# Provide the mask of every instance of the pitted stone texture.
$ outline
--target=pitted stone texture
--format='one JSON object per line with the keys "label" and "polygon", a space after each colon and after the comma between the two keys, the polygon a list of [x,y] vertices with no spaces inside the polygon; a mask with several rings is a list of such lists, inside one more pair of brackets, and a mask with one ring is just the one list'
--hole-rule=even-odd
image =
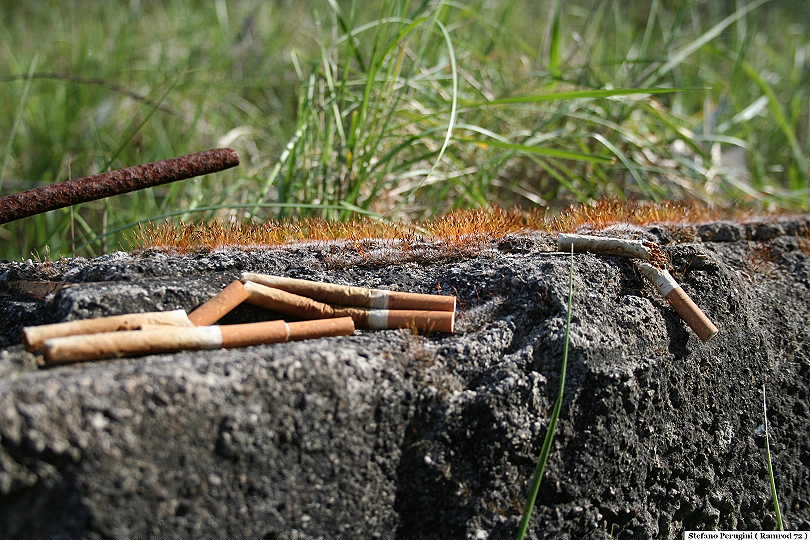
{"label": "pitted stone texture", "polygon": [[[21,323],[4,319],[2,334],[9,346],[0,352],[0,530],[7,536],[75,537],[222,536],[450,538],[513,537],[558,388],[567,309],[569,257],[545,253],[546,241],[513,239],[473,257],[378,264],[334,264],[342,252],[323,245],[283,250],[221,252],[184,256],[149,253],[43,265],[16,263],[0,265],[0,274],[20,279],[67,276],[83,282],[44,301],[0,296],[0,313],[28,320],[89,317],[133,310],[192,309],[245,270],[384,288],[459,295],[458,334],[416,337],[405,331],[363,332],[356,336],[233,350],[159,355],[38,370],[13,331]],[[806,236],[785,234],[767,241],[669,243],[674,276],[722,330],[712,342],[702,344],[626,259],[583,254],[574,256],[574,299],[568,374],[563,414],[529,534],[542,538],[680,538],[684,529],[767,529],[775,526],[762,450],[762,387],[765,383],[781,506],[791,529],[810,529],[810,443],[805,435],[810,418],[810,252]],[[229,321],[276,317],[257,309],[238,308]]]}

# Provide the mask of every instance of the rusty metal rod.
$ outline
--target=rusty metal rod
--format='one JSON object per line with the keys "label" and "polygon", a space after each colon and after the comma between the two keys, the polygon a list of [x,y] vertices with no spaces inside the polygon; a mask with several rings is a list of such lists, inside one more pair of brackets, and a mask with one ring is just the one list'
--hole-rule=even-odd
{"label": "rusty metal rod", "polygon": [[239,165],[239,156],[235,150],[228,148],[218,148],[174,158],[135,166],[86,177],[69,180],[29,190],[0,198],[0,224],[60,208],[189,178],[227,169]]}

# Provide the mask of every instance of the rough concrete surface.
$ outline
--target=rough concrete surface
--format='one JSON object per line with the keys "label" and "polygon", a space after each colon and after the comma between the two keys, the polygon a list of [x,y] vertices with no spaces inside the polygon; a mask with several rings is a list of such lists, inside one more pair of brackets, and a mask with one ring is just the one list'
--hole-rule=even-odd
{"label": "rough concrete surface", "polygon": [[[52,538],[239,537],[262,538],[513,538],[558,388],[567,304],[568,257],[546,253],[554,239],[539,234],[516,236],[466,253],[425,246],[403,255],[384,242],[300,245],[281,249],[226,250],[173,256],[156,251],[49,262],[0,262],[0,538]],[[585,254],[574,256],[574,300],[570,359],[563,413],[530,531],[533,538],[679,538],[684,529],[768,529],[775,525],[764,455],[762,388],[765,384],[778,494],[788,526],[810,530],[810,330],[810,218],[750,223],[718,223],[686,227],[614,228],[613,234],[651,235],[664,243],[677,279],[722,330],[715,340],[702,344],[626,259]],[[356,336],[236,349],[167,354],[41,369],[19,343],[21,326],[137,311],[193,309],[245,270],[391,289],[456,294],[460,301],[457,335],[413,336],[407,331],[358,332]],[[67,282],[71,285],[35,298],[16,289],[18,280]],[[239,307],[225,323],[272,317],[256,308]]]}

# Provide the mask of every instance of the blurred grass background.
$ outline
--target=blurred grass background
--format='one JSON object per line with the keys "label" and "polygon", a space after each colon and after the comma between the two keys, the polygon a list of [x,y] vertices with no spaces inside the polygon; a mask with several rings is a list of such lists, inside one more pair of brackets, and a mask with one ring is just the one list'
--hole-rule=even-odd
{"label": "blurred grass background", "polygon": [[652,200],[695,199],[723,207],[744,205],[762,209],[808,210],[809,189],[810,7],[800,0],[655,0],[631,3],[619,0],[319,1],[212,0],[0,2],[0,196],[48,183],[219,146],[232,146],[240,152],[243,166],[235,170],[56,211],[0,226],[0,258],[94,255],[126,245],[126,233],[143,220],[267,219],[311,215],[341,220],[360,213],[391,220],[421,218],[459,208],[489,206],[557,207],[609,197]]}

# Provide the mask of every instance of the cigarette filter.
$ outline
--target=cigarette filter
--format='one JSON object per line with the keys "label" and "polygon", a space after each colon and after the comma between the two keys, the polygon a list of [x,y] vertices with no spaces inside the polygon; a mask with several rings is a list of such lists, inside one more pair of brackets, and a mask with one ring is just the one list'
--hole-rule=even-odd
{"label": "cigarette filter", "polygon": [[651,258],[651,251],[641,241],[617,238],[604,237],[574,234],[560,234],[558,238],[558,250],[570,253],[572,246],[575,252],[588,252],[633,257],[648,260]]}
{"label": "cigarette filter", "polygon": [[376,329],[413,328],[420,331],[453,333],[455,312],[447,311],[392,310],[382,309],[368,309],[352,307],[334,307],[335,316],[350,316],[354,321],[356,328]]}
{"label": "cigarette filter", "polygon": [[661,269],[647,263],[638,262],[637,266],[647,279],[652,282],[686,323],[698,336],[704,342],[711,340],[720,331],[698,306],[691,299],[666,269]]}
{"label": "cigarette filter", "polygon": [[348,286],[256,273],[242,273],[242,281],[251,281],[299,295],[312,298],[321,302],[349,306],[357,306],[378,309],[420,310],[437,311],[455,311],[456,297],[452,296],[437,295],[403,292]]}
{"label": "cigarette filter", "polygon": [[120,315],[28,327],[23,328],[23,340],[28,351],[34,352],[42,350],[44,343],[47,339],[68,336],[87,334],[94,334],[138,329],[145,325],[175,326],[186,327],[193,326],[184,309],[164,312],[151,312]]}
{"label": "cigarette filter", "polygon": [[328,337],[335,336],[350,335],[354,332],[355,326],[351,317],[336,317],[338,318],[310,321],[306,321],[287,323],[289,330],[289,341],[309,339],[319,337]]}
{"label": "cigarette filter", "polygon": [[199,326],[206,326],[215,323],[248,298],[248,293],[240,281],[236,280],[231,283],[215,296],[189,314],[189,318],[194,325]]}
{"label": "cigarette filter", "polygon": [[334,311],[331,306],[306,297],[291,293],[280,289],[267,286],[251,281],[245,281],[244,288],[248,293],[247,302],[280,313],[303,319],[321,319],[334,317]]}
{"label": "cigarette filter", "polygon": [[234,325],[176,328],[171,326],[164,329],[101,333],[93,335],[77,335],[50,339],[45,342],[44,365],[57,365],[106,358],[190,350],[232,348],[329,336],[350,335],[355,330],[351,317],[290,323],[274,321]]}

